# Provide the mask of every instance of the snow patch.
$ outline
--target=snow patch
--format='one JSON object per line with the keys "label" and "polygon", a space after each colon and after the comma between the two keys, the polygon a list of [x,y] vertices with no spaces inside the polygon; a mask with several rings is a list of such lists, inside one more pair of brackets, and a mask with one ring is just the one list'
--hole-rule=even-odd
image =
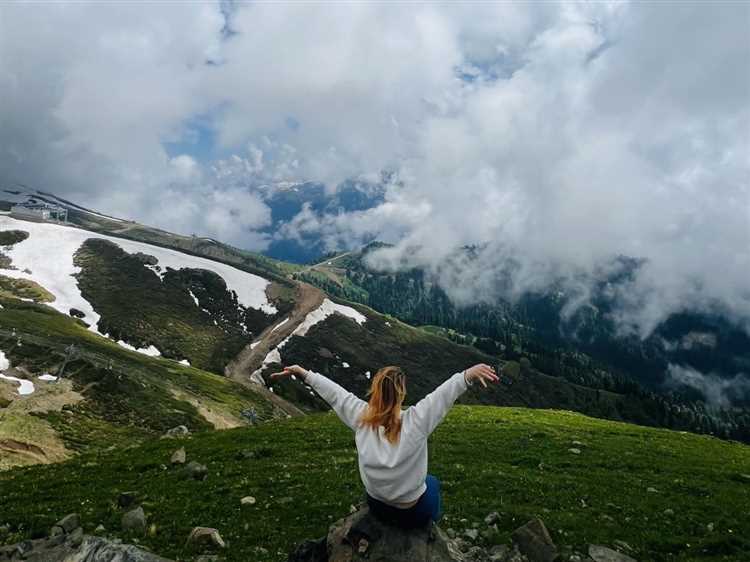
{"label": "snow patch", "polygon": [[[35,388],[33,382],[25,379],[21,379],[0,373],[0,378],[13,382],[19,383],[18,392],[19,395],[28,395],[34,392]],[[10,368],[10,362],[4,352],[0,350],[0,370],[5,370]]]}
{"label": "snow patch", "polygon": [[196,305],[196,306],[200,308],[200,304],[199,301],[195,295],[192,291],[193,290],[188,289],[189,294],[193,300]]}
{"label": "snow patch", "polygon": [[48,373],[46,373],[36,377],[40,380],[45,381],[55,381],[59,378]]}
{"label": "snow patch", "polygon": [[136,348],[133,346],[122,340],[118,340],[116,343],[122,347],[131,351],[134,351],[148,356],[157,357],[161,356],[161,352],[153,345],[150,345],[146,348]]}
{"label": "snow patch", "polygon": [[34,393],[35,389],[33,382],[27,380],[5,375],[0,373],[0,378],[14,382],[19,383],[18,394],[21,395],[28,395]]}
{"label": "snow patch", "polygon": [[186,359],[183,359],[178,362],[179,364],[190,367],[191,366],[190,362]]}
{"label": "snow patch", "polygon": [[185,268],[209,270],[222,277],[228,290],[236,293],[239,303],[246,307],[258,309],[268,314],[274,314],[278,310],[267,300],[266,289],[270,282],[261,277],[215,261],[144,243],[103,235],[67,225],[33,222],[14,219],[8,216],[0,216],[0,229],[14,229],[29,232],[29,237],[5,251],[15,269],[0,269],[0,273],[11,278],[33,280],[49,291],[56,299],[49,305],[67,316],[72,307],[84,312],[84,320],[95,333],[100,317],[82,296],[74,275],[81,271],[73,263],[73,256],[87,239],[103,239],[114,243],[129,253],[143,252],[157,258],[162,271],[156,271],[155,267],[150,268],[162,279],[168,267],[177,270]]}
{"label": "snow patch", "polygon": [[304,336],[310,328],[326,319],[334,313],[338,313],[352,319],[360,325],[366,322],[366,317],[356,310],[347,306],[337,304],[326,298],[320,306],[306,315],[304,320],[294,331],[292,335]]}
{"label": "snow patch", "polygon": [[[327,318],[334,313],[338,313],[352,319],[360,325],[367,321],[366,317],[354,309],[343,305],[339,305],[326,298],[319,307],[307,314],[305,318],[289,336],[282,341],[272,350],[266,355],[260,368],[253,372],[250,377],[252,381],[262,383],[261,371],[270,363],[282,363],[280,351],[290,339],[293,335],[304,336],[311,327]],[[257,344],[251,344],[251,347]]]}
{"label": "snow patch", "polygon": [[272,332],[276,330],[286,323],[289,319],[289,317],[287,317],[281,322],[274,326],[271,331]]}
{"label": "snow patch", "polygon": [[365,373],[365,377],[369,380],[371,377],[371,373],[372,372],[368,371]]}
{"label": "snow patch", "polygon": [[351,366],[346,362],[342,362],[342,367],[344,368],[348,368]]}

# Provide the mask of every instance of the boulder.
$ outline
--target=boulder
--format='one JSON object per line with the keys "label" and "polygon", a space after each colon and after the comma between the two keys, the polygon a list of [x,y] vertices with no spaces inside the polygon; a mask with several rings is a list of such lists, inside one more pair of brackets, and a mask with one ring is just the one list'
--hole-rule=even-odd
{"label": "boulder", "polygon": [[0,560],[11,560],[22,559],[29,562],[173,562],[130,544],[112,541],[99,537],[84,535],[78,526],[65,541],[63,536],[44,538],[6,546],[0,546]]}
{"label": "boulder", "polygon": [[490,526],[497,523],[501,519],[500,514],[496,511],[489,514],[485,517],[484,521],[486,525]]}
{"label": "boulder", "polygon": [[61,528],[65,533],[69,533],[73,531],[80,526],[80,516],[75,513],[67,515],[57,522],[55,526]]}
{"label": "boulder", "polygon": [[252,496],[246,496],[240,499],[241,506],[242,505],[252,505],[256,504],[256,498]]}
{"label": "boulder", "polygon": [[126,532],[133,532],[141,534],[144,534],[146,530],[146,518],[142,507],[139,506],[123,515],[121,524],[122,526],[122,530]]}
{"label": "boulder", "polygon": [[637,562],[633,558],[622,553],[600,545],[589,545],[588,550],[588,555],[596,562]]}
{"label": "boulder", "polygon": [[193,479],[202,481],[206,478],[208,474],[208,470],[206,466],[199,463],[195,461],[191,461],[186,465],[185,469],[188,476]]}
{"label": "boulder", "polygon": [[[437,526],[431,523],[425,527],[407,530],[392,526],[376,518],[365,505],[331,525],[327,536],[302,542],[288,557],[288,562],[393,562],[550,562],[563,560],[541,519],[533,519],[512,533],[513,545],[488,546],[480,540],[475,544],[466,540],[466,532],[452,539]],[[591,556],[597,562],[636,562],[629,558],[597,559]],[[488,518],[494,525],[499,515],[490,514]],[[601,554],[597,547],[592,552]],[[582,562],[590,558],[579,557]]]}
{"label": "boulder", "polygon": [[184,425],[180,425],[170,429],[165,433],[164,437],[169,438],[175,438],[184,437],[190,434],[189,429]]}
{"label": "boulder", "polygon": [[174,465],[181,464],[185,464],[186,460],[186,452],[184,447],[181,447],[174,452],[171,457],[171,464]]}
{"label": "boulder", "polygon": [[133,506],[137,501],[137,492],[133,491],[127,491],[121,492],[118,496],[118,506],[122,508],[127,508]]}
{"label": "boulder", "polygon": [[303,542],[288,558],[289,562],[350,562],[367,560],[371,562],[462,562],[466,560],[451,540],[436,525],[429,525],[419,529],[405,530],[390,526],[370,514],[368,507],[362,507],[354,513],[334,523],[330,528],[327,536],[316,540]]}
{"label": "boulder", "polygon": [[217,529],[204,527],[195,527],[188,536],[187,543],[190,546],[196,547],[225,548],[226,545]]}
{"label": "boulder", "polygon": [[512,534],[512,541],[517,546],[519,551],[527,557],[531,562],[553,562],[558,556],[557,548],[552,539],[544,524],[540,519],[537,518],[530,521],[523,526],[515,530]]}

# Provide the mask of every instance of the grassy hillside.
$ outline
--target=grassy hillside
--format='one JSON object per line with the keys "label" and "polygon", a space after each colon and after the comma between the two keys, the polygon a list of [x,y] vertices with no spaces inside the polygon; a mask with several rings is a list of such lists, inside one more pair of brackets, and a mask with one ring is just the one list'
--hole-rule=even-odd
{"label": "grassy hillside", "polygon": [[[581,548],[585,543],[613,544],[616,539],[632,546],[641,561],[747,560],[750,552],[750,480],[750,447],[706,437],[592,419],[569,412],[457,406],[430,440],[430,471],[442,479],[446,513],[442,526],[460,531],[495,510],[500,511],[499,535],[489,540],[504,543],[512,530],[533,516],[543,517],[558,544]],[[323,535],[332,519],[345,515],[362,496],[351,433],[331,414],[321,414],[249,428],[202,434],[183,441],[155,440],[133,448],[87,454],[58,465],[32,467],[0,473],[0,518],[11,528],[0,544],[44,534],[60,515],[80,511],[87,533],[102,523],[110,535],[120,536],[117,496],[122,491],[136,491],[154,531],[138,540],[161,555],[191,559],[183,544],[193,525],[216,526],[228,544],[226,560],[284,560],[287,552],[301,539]],[[171,451],[184,444],[188,458],[208,465],[209,477],[203,482],[184,478],[183,469],[168,467]],[[254,505],[240,506],[240,498],[250,495],[258,500]]]}
{"label": "grassy hillside", "polygon": [[[247,408],[255,408],[261,421],[280,414],[260,394],[219,376],[166,359],[150,357],[130,351],[87,330],[81,322],[42,305],[0,297],[0,347],[10,360],[18,377],[32,379],[38,389],[29,397],[19,397],[8,382],[0,386],[9,393],[0,402],[0,468],[10,464],[45,461],[44,456],[19,457],[2,444],[13,442],[29,443],[54,450],[80,451],[126,445],[159,435],[169,428],[182,424],[195,431],[244,425],[240,412]],[[36,377],[46,372],[64,376],[62,381],[53,383],[38,381]],[[59,460],[59,455],[45,460]]]}
{"label": "grassy hillside", "polygon": [[81,268],[78,278],[78,284],[84,297],[102,317],[97,328],[115,339],[123,339],[132,345],[144,348],[154,344],[165,356],[180,359],[187,358],[192,365],[219,373],[223,372],[225,365],[256,335],[286,313],[293,305],[288,301],[277,301],[277,314],[269,316],[259,310],[240,306],[236,296],[228,291],[226,284],[220,276],[210,271],[192,269],[168,270],[162,279],[149,268],[148,257],[127,253],[114,243],[99,239],[89,239],[75,255],[75,264]]}
{"label": "grassy hillside", "polygon": [[[364,306],[346,303],[367,316],[367,322],[362,327],[340,315],[334,315],[314,327],[303,337],[293,336],[280,351],[281,360],[286,364],[298,364],[325,374],[359,395],[364,396],[370,384],[366,372],[373,374],[384,365],[400,365],[409,376],[407,402],[412,403],[420,399],[450,375],[480,362],[496,365],[510,375],[502,378],[510,384],[496,385],[486,392],[472,391],[463,399],[464,403],[567,409],[598,417],[655,426],[660,424],[659,411],[651,402],[615,392],[591,388],[540,372],[529,365],[522,369],[518,362],[500,360],[471,346],[458,344],[428,330],[417,329],[387,315],[379,314]],[[320,408],[324,405],[299,382],[286,380],[273,385],[274,391],[298,404],[312,408]],[[266,376],[280,367],[279,363],[269,363],[263,371]]]}

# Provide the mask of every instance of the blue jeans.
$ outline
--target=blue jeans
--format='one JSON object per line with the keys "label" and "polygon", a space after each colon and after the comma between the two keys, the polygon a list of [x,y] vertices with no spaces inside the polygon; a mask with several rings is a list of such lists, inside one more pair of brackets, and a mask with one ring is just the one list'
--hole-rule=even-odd
{"label": "blue jeans", "polygon": [[367,495],[367,502],[372,513],[383,521],[404,528],[413,528],[422,527],[431,521],[438,522],[442,514],[442,505],[439,479],[429,474],[425,479],[426,489],[415,505],[406,509],[402,509],[389,505]]}

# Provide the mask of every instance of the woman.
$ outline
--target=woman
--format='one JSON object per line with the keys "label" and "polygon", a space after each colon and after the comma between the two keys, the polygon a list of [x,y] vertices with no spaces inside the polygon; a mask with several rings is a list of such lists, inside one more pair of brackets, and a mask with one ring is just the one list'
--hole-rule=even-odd
{"label": "woman", "polygon": [[439,519],[441,511],[439,483],[435,477],[427,474],[427,439],[459,396],[477,380],[486,388],[488,381],[495,382],[499,380],[493,368],[485,364],[479,364],[455,374],[415,405],[402,411],[401,407],[406,394],[406,377],[399,367],[391,366],[380,369],[373,379],[368,395],[370,402],[365,402],[324,376],[294,365],[272,375],[272,379],[295,375],[311,387],[328,403],[338,416],[355,434],[360,475],[367,492],[367,500],[372,512],[382,519],[410,529]]}

